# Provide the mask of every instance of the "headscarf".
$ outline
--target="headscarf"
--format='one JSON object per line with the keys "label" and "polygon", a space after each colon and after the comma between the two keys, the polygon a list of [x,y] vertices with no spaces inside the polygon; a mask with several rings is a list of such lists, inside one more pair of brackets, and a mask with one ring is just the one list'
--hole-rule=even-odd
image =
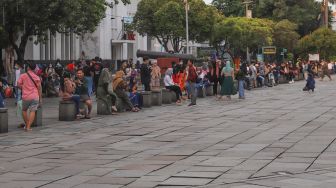
{"label": "headscarf", "polygon": [[118,71],[117,73],[116,71],[115,78],[113,80],[113,90],[117,90],[116,89],[120,84],[121,82],[122,84],[123,80],[124,72],[122,71]]}
{"label": "headscarf", "polygon": [[166,71],[165,75],[173,76],[172,75],[173,73],[173,69],[172,68],[168,68]]}
{"label": "headscarf", "polygon": [[223,69],[224,73],[231,73],[232,70],[231,63],[230,61],[226,61],[226,65]]}

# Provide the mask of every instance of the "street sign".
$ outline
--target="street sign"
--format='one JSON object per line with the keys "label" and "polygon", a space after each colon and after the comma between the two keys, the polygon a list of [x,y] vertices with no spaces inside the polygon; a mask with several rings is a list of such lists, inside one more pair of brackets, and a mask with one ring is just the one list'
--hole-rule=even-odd
{"label": "street sign", "polygon": [[257,61],[259,62],[263,62],[264,61],[264,57],[263,54],[257,54]]}
{"label": "street sign", "polygon": [[276,47],[274,46],[267,46],[262,48],[263,54],[269,55],[276,54]]}
{"label": "street sign", "polygon": [[123,20],[125,24],[132,24],[133,22],[133,17],[123,17]]}

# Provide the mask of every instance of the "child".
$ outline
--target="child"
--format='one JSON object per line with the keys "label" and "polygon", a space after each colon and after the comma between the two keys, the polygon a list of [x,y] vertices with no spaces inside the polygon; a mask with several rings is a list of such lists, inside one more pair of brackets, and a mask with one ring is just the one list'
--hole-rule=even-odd
{"label": "child", "polygon": [[309,93],[310,89],[313,93],[314,92],[315,86],[315,82],[313,74],[310,73],[309,72],[308,77],[305,88],[304,87],[303,91],[308,91]]}

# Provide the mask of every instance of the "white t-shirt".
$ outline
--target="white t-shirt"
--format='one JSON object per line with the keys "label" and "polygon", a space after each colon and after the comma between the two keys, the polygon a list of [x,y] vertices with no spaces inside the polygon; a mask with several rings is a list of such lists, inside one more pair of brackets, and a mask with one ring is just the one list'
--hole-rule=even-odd
{"label": "white t-shirt", "polygon": [[332,63],[328,63],[328,69],[331,70],[333,69],[333,64]]}

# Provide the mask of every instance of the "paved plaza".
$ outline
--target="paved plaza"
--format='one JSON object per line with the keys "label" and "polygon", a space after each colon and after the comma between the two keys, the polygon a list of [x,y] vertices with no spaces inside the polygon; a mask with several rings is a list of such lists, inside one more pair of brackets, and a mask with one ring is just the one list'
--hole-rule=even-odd
{"label": "paved plaza", "polygon": [[169,105],[147,109],[137,113],[124,113],[117,116],[95,116],[90,120],[71,122],[58,122],[58,99],[46,99],[44,107],[44,127],[35,129],[30,134],[16,128],[19,119],[15,114],[15,108],[10,108],[10,133],[0,135],[0,188],[28,188],[32,187],[55,188],[112,188],[127,187],[131,188],[170,187],[215,187],[256,188],[285,187],[294,188],[305,187],[334,188],[336,183],[336,110],[336,81],[317,81],[317,90],[313,95],[302,91],[305,82],[298,82],[270,88],[259,89],[247,92],[247,99],[243,101],[236,99],[230,102],[217,102],[214,97],[198,100],[198,106],[188,108],[186,102],[183,106]]}

